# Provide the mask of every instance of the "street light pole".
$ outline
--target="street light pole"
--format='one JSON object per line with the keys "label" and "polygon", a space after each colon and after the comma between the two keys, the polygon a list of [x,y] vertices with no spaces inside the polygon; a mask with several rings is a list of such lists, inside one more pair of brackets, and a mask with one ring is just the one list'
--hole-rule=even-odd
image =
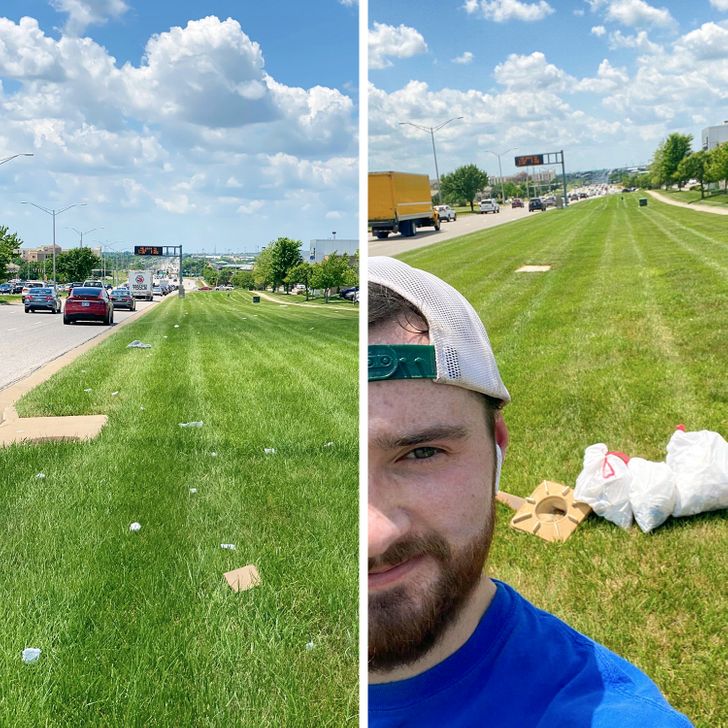
{"label": "street light pole", "polygon": [[502,171],[501,160],[501,156],[511,151],[517,150],[519,148],[515,147],[506,150],[500,153],[489,150],[484,150],[487,152],[492,154],[497,157],[498,160],[502,199],[501,204],[505,204],[505,198],[503,176]]}
{"label": "street light pole", "polygon": [[30,157],[35,156],[31,153],[18,153],[20,154],[15,154],[2,159],[0,159],[0,165],[1,165],[10,161],[14,159],[22,156],[26,157]]}
{"label": "street light pole", "polygon": [[54,285],[57,283],[56,278],[56,225],[55,221],[56,215],[59,215],[67,210],[77,206],[84,206],[88,203],[83,202],[81,203],[74,203],[60,210],[53,209],[49,209],[31,202],[26,201],[22,201],[21,204],[28,204],[52,216],[53,222],[53,272],[53,279]]}
{"label": "street light pole", "polygon": [[463,115],[458,117],[454,117],[446,121],[435,127],[426,127],[410,122],[399,122],[400,125],[409,125],[421,130],[429,133],[431,137],[437,184],[438,188],[438,201],[441,205],[442,202],[439,171],[437,159],[434,134],[452,121],[464,119]]}
{"label": "street light pole", "polygon": [[85,231],[81,231],[74,227],[67,228],[76,232],[80,237],[80,242],[79,247],[83,249],[83,236],[97,230],[104,230],[103,225],[102,227],[94,228]]}

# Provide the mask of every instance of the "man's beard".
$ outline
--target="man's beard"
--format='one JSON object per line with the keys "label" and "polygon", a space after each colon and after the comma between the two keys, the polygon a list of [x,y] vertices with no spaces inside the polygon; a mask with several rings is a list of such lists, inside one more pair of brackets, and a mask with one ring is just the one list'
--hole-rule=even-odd
{"label": "man's beard", "polygon": [[373,671],[385,671],[415,662],[433,648],[446,630],[454,621],[481,578],[493,534],[493,518],[491,514],[480,534],[464,547],[453,553],[449,545],[439,534],[432,532],[395,543],[381,557],[369,560],[369,569],[389,565],[394,565],[418,556],[433,558],[439,566],[438,576],[433,583],[418,591],[416,586],[400,586],[380,594],[370,595],[368,604],[369,646],[369,668]]}

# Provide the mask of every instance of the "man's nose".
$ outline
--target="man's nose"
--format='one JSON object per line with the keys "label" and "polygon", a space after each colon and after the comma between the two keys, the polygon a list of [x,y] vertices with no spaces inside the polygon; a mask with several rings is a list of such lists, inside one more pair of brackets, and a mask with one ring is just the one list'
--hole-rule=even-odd
{"label": "man's nose", "polygon": [[368,557],[373,560],[385,553],[391,545],[402,539],[409,529],[409,520],[402,511],[387,511],[370,503],[368,509]]}

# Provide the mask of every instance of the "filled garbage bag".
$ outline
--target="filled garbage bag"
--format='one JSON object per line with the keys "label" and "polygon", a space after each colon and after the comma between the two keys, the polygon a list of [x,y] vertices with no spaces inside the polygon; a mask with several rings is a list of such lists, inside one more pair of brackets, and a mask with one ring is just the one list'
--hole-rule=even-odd
{"label": "filled garbage bag", "polygon": [[720,434],[705,430],[688,433],[679,428],[672,436],[667,446],[667,464],[675,475],[676,497],[672,516],[687,516],[728,507],[728,443]]}
{"label": "filled garbage bag", "polygon": [[610,452],[605,444],[597,443],[586,448],[584,454],[583,469],[577,479],[574,494],[574,500],[586,503],[591,506],[594,512],[624,529],[628,529],[632,522],[632,508],[630,504],[630,487],[632,476],[627,467],[628,457],[622,453]]}
{"label": "filled garbage bag", "polygon": [[643,532],[649,532],[663,523],[672,514],[675,502],[675,475],[665,462],[653,462],[638,457],[634,457],[629,460],[628,467],[632,477],[630,488],[630,502],[635,520]]}

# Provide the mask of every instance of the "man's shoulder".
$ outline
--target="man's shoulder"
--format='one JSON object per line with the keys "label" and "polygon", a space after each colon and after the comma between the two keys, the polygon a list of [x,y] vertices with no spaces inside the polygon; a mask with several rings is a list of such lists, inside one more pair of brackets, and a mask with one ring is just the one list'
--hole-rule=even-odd
{"label": "man's shoulder", "polygon": [[548,704],[544,705],[543,722],[538,725],[550,725],[558,716],[560,725],[569,726],[567,715],[575,716],[574,726],[583,725],[579,718],[590,714],[593,728],[643,728],[647,726],[685,728],[691,725],[687,719],[671,707],[653,681],[638,668],[606,647],[577,631],[555,616],[536,607],[514,591],[515,598],[519,603],[521,615],[507,650],[511,647],[518,652],[523,641],[530,641],[535,653],[531,666],[540,673],[545,692],[551,694]]}

